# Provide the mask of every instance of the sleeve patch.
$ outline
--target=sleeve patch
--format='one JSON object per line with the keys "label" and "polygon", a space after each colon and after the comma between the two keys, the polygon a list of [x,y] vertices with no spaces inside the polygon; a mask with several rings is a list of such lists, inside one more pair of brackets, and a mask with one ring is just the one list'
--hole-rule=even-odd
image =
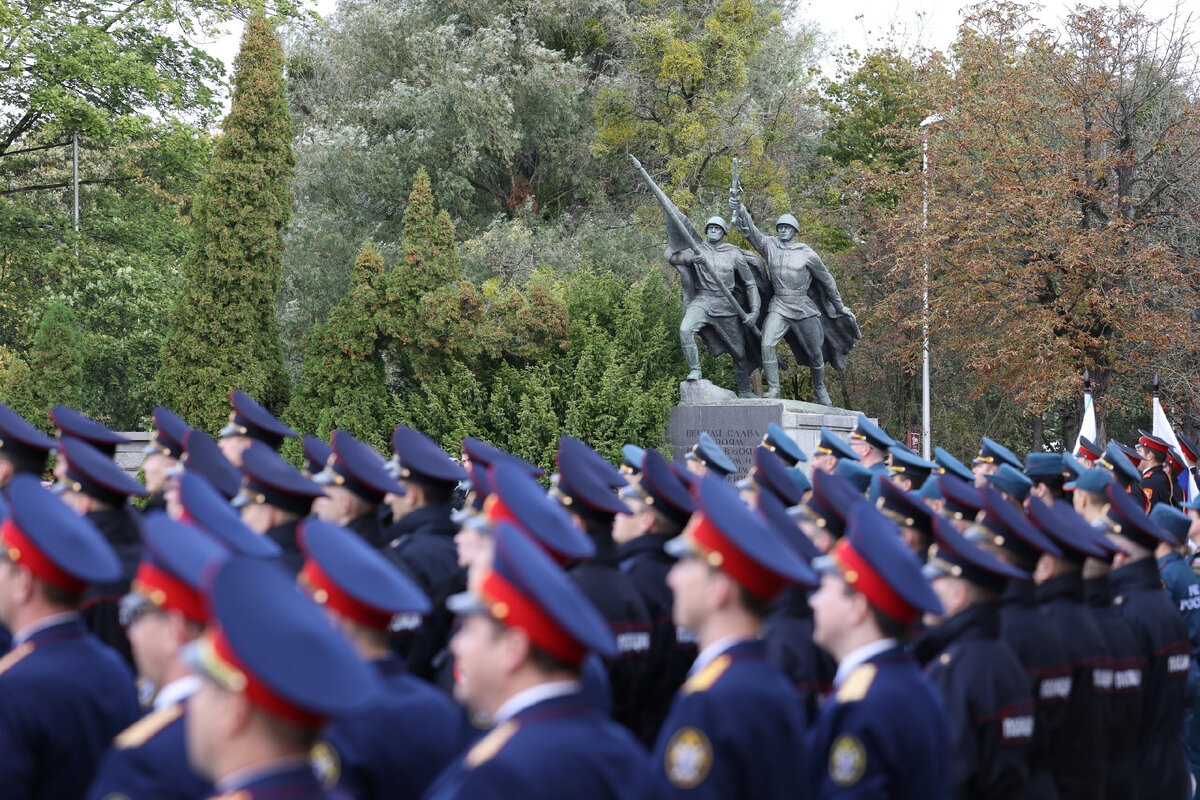
{"label": "sleeve patch", "polygon": [[485,736],[470,749],[465,757],[464,762],[467,768],[473,769],[493,758],[516,733],[520,727],[514,722],[508,721],[498,726]]}
{"label": "sleeve patch", "polygon": [[686,681],[682,688],[684,694],[707,690],[711,688],[728,668],[733,661],[727,653],[715,659]]}
{"label": "sleeve patch", "polygon": [[837,691],[836,698],[837,703],[856,702],[862,700],[867,694],[877,673],[877,668],[874,664],[868,663],[861,665],[853,670]]}
{"label": "sleeve patch", "polygon": [[852,735],[843,734],[835,740],[830,751],[828,768],[830,777],[837,786],[845,788],[857,784],[865,773],[867,764],[867,756],[865,748],[861,741]]}
{"label": "sleeve patch", "polygon": [[691,789],[701,784],[707,777],[711,770],[713,759],[712,747],[708,738],[700,729],[693,727],[679,729],[669,740],[664,757],[664,765],[666,776],[674,786],[683,789]]}
{"label": "sleeve patch", "polygon": [[119,734],[114,741],[115,749],[127,749],[139,747],[171,723],[183,715],[184,707],[182,703],[175,704],[151,713],[136,722]]}

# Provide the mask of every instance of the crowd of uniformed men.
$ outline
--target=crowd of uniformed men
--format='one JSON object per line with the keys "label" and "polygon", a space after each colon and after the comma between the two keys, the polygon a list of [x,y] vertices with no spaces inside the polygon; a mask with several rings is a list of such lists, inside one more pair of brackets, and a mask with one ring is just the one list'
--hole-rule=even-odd
{"label": "crowd of uniformed men", "polygon": [[[548,492],[538,467],[476,439],[465,439],[456,460],[420,431],[397,427],[390,461],[345,432],[303,440],[306,468],[297,470],[277,454],[291,430],[248,396],[237,391],[219,442],[160,407],[139,484],[112,459],[124,437],[69,408],[54,407],[55,441],[0,404],[0,620],[11,637],[0,660],[0,797],[28,799],[305,798],[855,798],[1188,798],[1195,651],[1200,642],[1200,584],[1186,559],[1200,533],[1200,501],[1185,502],[1175,476],[1197,460],[1144,433],[1135,451],[1085,442],[1077,454],[1035,453],[1022,460],[987,438],[970,468],[939,448],[934,462],[919,459],[862,414],[847,441],[824,429],[811,459],[780,427],[769,427],[745,479],[707,433],[680,462],[629,444],[618,469],[580,440],[562,436]],[[54,452],[53,487],[42,479]]]}

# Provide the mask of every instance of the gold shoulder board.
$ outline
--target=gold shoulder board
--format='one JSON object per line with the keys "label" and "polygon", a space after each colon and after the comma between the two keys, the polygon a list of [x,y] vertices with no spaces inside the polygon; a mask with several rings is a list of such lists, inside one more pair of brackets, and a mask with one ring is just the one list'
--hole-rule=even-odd
{"label": "gold shoulder board", "polygon": [[854,702],[862,700],[866,695],[877,673],[877,667],[873,664],[868,663],[861,665],[854,669],[837,691],[836,700],[839,703]]}
{"label": "gold shoulder board", "polygon": [[715,659],[686,681],[682,688],[685,694],[701,691],[706,691],[712,687],[732,663],[732,659],[727,653]]}
{"label": "gold shoulder board", "polygon": [[0,676],[31,653],[36,647],[31,643],[27,642],[22,644],[5,655],[0,660]]}
{"label": "gold shoulder board", "polygon": [[485,736],[469,750],[464,760],[465,765],[472,770],[494,757],[515,734],[519,728],[518,724],[510,720],[498,726]]}
{"label": "gold shoulder board", "polygon": [[150,713],[127,728],[114,739],[114,746],[118,749],[127,749],[140,746],[182,715],[184,708],[183,703],[176,703],[170,706]]}

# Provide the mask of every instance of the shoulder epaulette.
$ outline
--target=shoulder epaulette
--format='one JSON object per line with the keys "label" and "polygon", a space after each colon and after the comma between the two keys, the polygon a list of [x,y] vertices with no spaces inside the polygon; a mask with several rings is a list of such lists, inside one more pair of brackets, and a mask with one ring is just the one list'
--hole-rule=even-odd
{"label": "shoulder epaulette", "polygon": [[25,642],[3,656],[0,660],[0,675],[4,674],[8,670],[35,650],[35,645],[29,642]]}
{"label": "shoulder epaulette", "polygon": [[114,746],[118,749],[128,749],[140,746],[182,715],[184,708],[183,703],[175,703],[170,706],[153,712],[134,723],[114,738]]}
{"label": "shoulder epaulette", "polygon": [[836,701],[840,703],[860,701],[865,697],[877,674],[877,668],[875,664],[867,663],[859,666],[853,670],[843,683],[836,693]]}
{"label": "shoulder epaulette", "polygon": [[498,726],[485,736],[469,750],[464,760],[465,765],[469,768],[473,769],[493,758],[516,733],[519,728],[518,724],[510,720]]}
{"label": "shoulder epaulette", "polygon": [[728,668],[732,662],[732,658],[727,653],[715,659],[686,681],[682,687],[685,694],[701,691],[705,691],[711,688]]}

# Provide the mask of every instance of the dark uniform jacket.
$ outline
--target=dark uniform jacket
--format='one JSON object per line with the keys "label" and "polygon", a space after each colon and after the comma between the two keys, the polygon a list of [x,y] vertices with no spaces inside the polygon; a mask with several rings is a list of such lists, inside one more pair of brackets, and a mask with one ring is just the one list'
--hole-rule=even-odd
{"label": "dark uniform jacket", "polygon": [[925,667],[926,675],[943,696],[952,735],[951,796],[963,800],[981,800],[1022,797],[1029,777],[1029,751],[1034,730],[1034,707],[1026,675],[1015,655],[999,637],[999,606],[995,603],[981,603],[967,608],[924,633],[913,650]]}
{"label": "dark uniform jacket", "polygon": [[119,655],[96,640],[75,615],[32,634],[0,660],[0,782],[0,795],[25,800],[79,800],[92,780],[101,757],[115,736],[139,718],[139,708],[132,674]]}
{"label": "dark uniform jacket", "polygon": [[98,529],[117,555],[122,567],[122,576],[114,582],[89,586],[79,609],[85,624],[100,641],[116,649],[132,668],[134,664],[128,639],[119,617],[119,606],[121,598],[130,591],[130,584],[137,570],[142,551],[136,511],[128,505],[118,509],[89,512],[86,516]]}
{"label": "dark uniform jacket", "polygon": [[152,495],[147,499],[145,504],[142,509],[142,514],[148,514],[156,512],[161,512],[166,513],[167,509],[167,505],[164,493],[159,492]]}
{"label": "dark uniform jacket", "polygon": [[292,521],[268,528],[265,535],[279,546],[281,551],[279,560],[293,575],[297,575],[302,569],[305,557],[299,546],[296,533],[300,521]]}
{"label": "dark uniform jacket", "polygon": [[388,527],[385,534],[390,544],[395,559],[428,596],[457,568],[457,549],[452,538],[458,531],[458,526],[451,521],[452,507],[446,503],[421,507],[409,513]]}
{"label": "dark uniform jacket", "polygon": [[1190,784],[1183,739],[1186,685],[1191,659],[1191,648],[1183,620],[1162,588],[1154,558],[1145,558],[1113,570],[1109,578],[1113,602],[1129,625],[1146,659],[1143,708],[1137,782],[1139,795],[1148,798],[1186,798]]}
{"label": "dark uniform jacket", "polygon": [[673,620],[673,594],[666,582],[667,574],[676,561],[662,549],[669,536],[651,533],[619,545],[620,566],[630,579],[645,603],[653,625],[652,640],[653,651],[643,712],[643,723],[640,737],[647,747],[653,746],[673,698],[685,679],[697,653],[696,640],[693,632],[677,627]]}
{"label": "dark uniform jacket", "polygon": [[807,593],[803,588],[793,586],[786,588],[772,605],[763,625],[762,636],[766,644],[769,659],[781,669],[799,694],[809,718],[815,718],[822,698],[831,686],[837,666],[828,653],[813,642],[814,623]]}
{"label": "dark uniform jacket", "polygon": [[310,765],[306,763],[294,765],[289,761],[288,766],[266,772],[255,771],[248,781],[227,787],[211,796],[215,800],[346,800],[342,793],[327,791],[320,783]]}
{"label": "dark uniform jacket", "polygon": [[1041,612],[1051,621],[1072,666],[1072,691],[1053,769],[1056,784],[1062,798],[1093,798],[1103,796],[1108,762],[1108,725],[1114,676],[1111,655],[1102,631],[1090,609],[1084,603],[1082,573],[1076,572],[1055,577],[1037,588]]}
{"label": "dark uniform jacket", "polygon": [[423,796],[428,800],[498,800],[518,797],[524,800],[620,800],[653,797],[651,776],[645,754],[630,732],[613,722],[590,701],[576,693],[544,700],[522,710],[500,724],[447,767]]}
{"label": "dark uniform jacket", "polygon": [[[1108,764],[1104,797],[1108,800],[1127,800],[1138,797],[1137,780],[1139,743],[1141,735],[1145,657],[1128,624],[1112,601],[1107,576],[1084,580],[1085,602],[1093,614],[1104,637],[1110,657],[1107,667],[1099,671],[1095,678],[1098,688],[1112,687],[1107,696],[1106,728],[1108,743]],[[1117,674],[1122,677],[1117,686]]]}
{"label": "dark uniform jacket", "polygon": [[393,657],[376,663],[386,690],[369,711],[351,718],[329,723],[313,752],[314,765],[327,788],[336,786],[356,800],[380,800],[393,797],[416,798],[422,794],[447,764],[463,751],[473,734],[462,710],[446,695],[423,681],[408,674],[399,660]]}
{"label": "dark uniform jacket", "polygon": [[1148,510],[1158,503],[1164,503],[1168,505],[1177,505],[1173,497],[1173,489],[1172,482],[1163,465],[1156,465],[1143,472],[1141,487],[1145,508]]}
{"label": "dark uniform jacket", "polygon": [[193,772],[188,762],[185,740],[186,704],[181,701],[150,713],[118,735],[104,758],[88,793],[88,800],[106,800],[117,797],[127,800],[201,800],[213,791],[208,781]]}
{"label": "dark uniform jacket", "polygon": [[732,800],[785,800],[800,796],[805,774],[804,734],[808,723],[800,699],[780,670],[768,660],[762,640],[743,640],[732,645],[693,673],[678,692],[660,733],[651,762],[660,798],[686,798]]}
{"label": "dark uniform jacket", "polygon": [[373,509],[352,520],[345,526],[363,538],[370,545],[381,552],[385,552],[390,541],[386,536],[378,511]]}
{"label": "dark uniform jacket", "polygon": [[1062,739],[1067,733],[1065,725],[1068,704],[1075,689],[1072,666],[1052,624],[1036,607],[1036,591],[1031,582],[1011,581],[1003,596],[1000,611],[1000,638],[1006,643],[1025,669],[1035,706],[1035,723],[1031,754],[1031,775],[1025,793],[1028,800],[1053,800],[1058,797],[1053,771]]}
{"label": "dark uniform jacket", "polygon": [[897,645],[869,658],[836,684],[807,737],[809,793],[793,791],[792,796],[865,800],[945,800],[950,797],[951,742],[946,713],[939,693],[919,669],[915,660]]}
{"label": "dark uniform jacket", "polygon": [[393,624],[399,623],[401,628],[393,632],[393,644],[402,655],[411,674],[434,684],[448,693],[452,692],[454,683],[453,670],[453,657],[448,648],[450,639],[456,629],[456,615],[447,608],[446,601],[450,596],[467,591],[467,571],[460,567],[445,577],[441,586],[436,586],[430,594],[432,611],[422,620],[405,619],[408,615],[400,615]]}

